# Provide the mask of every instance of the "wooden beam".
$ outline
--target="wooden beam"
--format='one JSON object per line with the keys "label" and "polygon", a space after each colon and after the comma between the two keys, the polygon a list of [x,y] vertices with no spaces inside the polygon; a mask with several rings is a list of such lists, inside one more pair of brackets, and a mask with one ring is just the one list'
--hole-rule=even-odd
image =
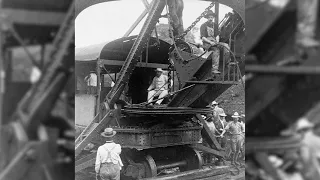
{"label": "wooden beam", "polygon": [[[216,139],[214,134],[210,130],[204,119],[202,118],[200,114],[197,114],[196,116],[199,121],[200,119],[200,121],[203,125],[203,129],[206,136],[204,137],[202,138],[204,138],[208,141],[209,141],[210,146],[212,146],[219,150],[222,150],[222,148]],[[224,155],[223,153],[222,155]],[[214,145],[211,145],[212,144]]]}
{"label": "wooden beam", "polygon": [[149,11],[149,7],[151,7],[151,4],[155,1],[153,0],[149,6],[148,5],[148,9],[147,7],[138,18],[129,29],[124,35],[123,37],[128,37],[130,34],[136,27],[146,15]]}
{"label": "wooden beam", "polygon": [[0,10],[1,14],[3,14],[8,17],[7,18],[8,20],[14,24],[39,25],[48,26],[60,26],[66,15],[66,13],[57,12],[37,11],[26,10],[18,9],[3,8],[1,9]]}
{"label": "wooden beam", "polygon": [[84,157],[80,159],[75,162],[75,173],[76,173],[86,168],[94,165],[95,164],[96,152],[92,153],[91,154]]}

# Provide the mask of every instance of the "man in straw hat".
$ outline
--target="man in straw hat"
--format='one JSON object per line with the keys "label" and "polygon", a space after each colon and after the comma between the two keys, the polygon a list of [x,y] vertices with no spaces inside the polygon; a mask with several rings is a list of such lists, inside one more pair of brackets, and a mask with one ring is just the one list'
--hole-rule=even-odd
{"label": "man in straw hat", "polygon": [[209,117],[214,118],[214,122],[216,120],[219,113],[219,112],[223,111],[223,109],[219,107],[218,108],[218,103],[215,101],[214,100],[211,104],[211,105],[206,106],[211,108],[211,112],[208,114],[206,115]]}
{"label": "man in straw hat", "polygon": [[320,137],[313,133],[314,124],[310,122],[307,118],[302,118],[297,121],[295,129],[298,134],[302,135],[303,139],[302,141],[303,145],[301,149],[301,153],[303,164],[302,174],[306,180],[320,179],[320,167],[319,163],[320,147]]}
{"label": "man in straw hat", "polygon": [[[218,49],[222,47],[210,47],[216,45],[219,41],[219,36],[217,32],[216,33],[214,29],[214,25],[215,13],[211,10],[210,9],[204,17],[208,19],[208,21],[204,23],[200,26],[200,38],[201,38],[203,42],[203,46],[206,50],[211,51],[212,51],[212,73],[213,75],[218,74],[220,74],[219,67],[220,53],[220,49]],[[223,47],[224,53],[224,54],[228,56],[229,54],[228,50],[227,50],[224,48]],[[229,45],[225,43],[218,43],[220,44],[227,47],[229,50]]]}
{"label": "man in straw hat", "polygon": [[120,180],[120,171],[123,165],[123,164],[120,157],[121,150],[121,146],[120,145],[113,142],[113,137],[115,136],[116,132],[111,128],[106,128],[101,134],[101,136],[105,137],[106,143],[99,147],[97,153],[95,165],[96,177],[96,179],[99,179],[99,175],[102,180]]}
{"label": "man in straw hat", "polygon": [[243,137],[243,131],[244,131],[242,126],[238,121],[240,117],[237,111],[232,115],[233,121],[228,124],[227,125],[221,134],[221,136],[222,138],[227,129],[229,131],[231,135],[231,148],[233,153],[232,157],[232,161],[231,164],[234,165],[240,165],[237,161],[240,150]]}
{"label": "man in straw hat", "polygon": [[159,100],[154,104],[162,104],[160,103],[164,100],[159,98],[161,98],[165,97],[168,93],[168,78],[167,76],[163,74],[163,70],[161,68],[157,68],[156,71],[156,75],[153,79],[152,83],[151,84],[147,90],[148,90],[148,102],[151,102],[155,96],[159,96],[158,98]]}

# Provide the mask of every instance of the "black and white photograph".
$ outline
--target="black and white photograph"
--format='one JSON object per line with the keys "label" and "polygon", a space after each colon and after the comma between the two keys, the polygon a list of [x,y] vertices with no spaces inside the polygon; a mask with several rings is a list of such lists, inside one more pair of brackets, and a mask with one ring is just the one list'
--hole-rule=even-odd
{"label": "black and white photograph", "polygon": [[77,180],[96,179],[108,180],[163,179],[245,179],[245,94],[244,90],[245,40],[244,1],[207,1],[185,0],[122,0],[102,3],[79,3],[76,9],[75,30],[75,74],[76,78],[75,111],[76,140],[75,145],[75,175]]}
{"label": "black and white photograph", "polygon": [[320,180],[320,0],[0,0],[0,180],[246,180]]}

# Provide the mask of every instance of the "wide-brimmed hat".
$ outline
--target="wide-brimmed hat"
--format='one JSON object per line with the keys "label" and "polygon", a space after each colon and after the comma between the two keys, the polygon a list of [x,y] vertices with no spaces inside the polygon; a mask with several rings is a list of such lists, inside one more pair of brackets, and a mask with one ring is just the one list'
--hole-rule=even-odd
{"label": "wide-brimmed hat", "polygon": [[240,117],[238,113],[239,112],[236,112],[230,117],[235,118],[239,118]]}
{"label": "wide-brimmed hat", "polygon": [[112,128],[105,128],[104,132],[101,133],[102,136],[107,137],[112,137],[116,134],[116,130],[115,132]]}
{"label": "wide-brimmed hat", "polygon": [[208,18],[210,15],[215,16],[215,13],[211,10],[209,10],[204,17],[208,19]]}
{"label": "wide-brimmed hat", "polygon": [[310,129],[314,127],[314,124],[310,122],[307,118],[302,118],[298,120],[296,124],[296,129],[297,131],[305,129]]}
{"label": "wide-brimmed hat", "polygon": [[227,115],[223,112],[224,113],[220,113],[219,116],[221,116],[226,117]]}
{"label": "wide-brimmed hat", "polygon": [[219,104],[215,101],[214,101],[210,104],[213,105],[217,105]]}
{"label": "wide-brimmed hat", "polygon": [[156,68],[155,72],[156,71],[158,72],[162,72],[164,71],[160,68]]}

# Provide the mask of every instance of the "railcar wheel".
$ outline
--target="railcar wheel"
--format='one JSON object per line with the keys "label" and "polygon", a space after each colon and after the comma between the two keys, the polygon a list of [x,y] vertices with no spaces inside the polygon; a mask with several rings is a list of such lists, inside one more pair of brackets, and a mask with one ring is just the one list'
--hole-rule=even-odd
{"label": "railcar wheel", "polygon": [[156,164],[154,160],[150,155],[146,155],[144,158],[143,162],[141,163],[144,165],[145,169],[145,178],[154,177],[158,176],[157,175],[157,168]]}
{"label": "railcar wheel", "polygon": [[187,161],[187,165],[183,167],[179,167],[180,169],[180,171],[186,171],[190,170],[199,169],[203,166],[203,160],[201,155],[199,151],[195,150],[194,149],[190,147],[186,147],[183,152],[182,158],[183,158]]}

